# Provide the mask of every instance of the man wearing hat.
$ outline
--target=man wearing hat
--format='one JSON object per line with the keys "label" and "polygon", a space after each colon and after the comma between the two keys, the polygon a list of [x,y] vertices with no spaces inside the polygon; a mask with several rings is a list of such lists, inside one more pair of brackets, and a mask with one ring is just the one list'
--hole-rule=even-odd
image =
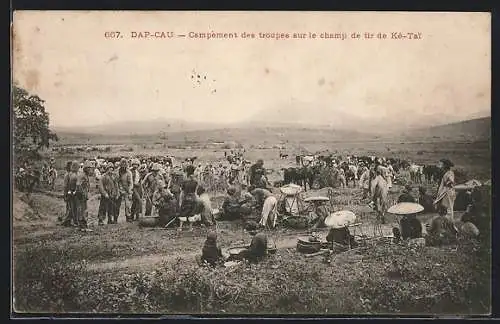
{"label": "man wearing hat", "polygon": [[65,215],[65,219],[63,219],[62,224],[64,226],[70,226],[78,224],[77,215],[77,208],[76,189],[78,176],[79,164],[76,160],[68,162],[69,166],[69,170],[64,179],[64,199],[67,205],[67,211]]}
{"label": "man wearing hat", "polygon": [[152,171],[146,175],[143,179],[141,183],[146,201],[145,208],[145,216],[151,216],[153,204],[152,205],[153,194],[157,189],[159,180],[163,180],[160,174],[159,175],[160,167],[158,163],[154,163],[152,167]]}
{"label": "man wearing hat", "polygon": [[455,178],[454,173],[451,169],[454,165],[450,160],[446,159],[442,159],[439,164],[439,166],[442,170],[444,174],[443,175],[438,189],[437,196],[434,202],[434,204],[439,213],[443,216],[448,214],[448,212],[451,212],[451,220],[454,220],[454,215],[453,211],[454,203],[456,197],[456,193],[454,188],[455,184]]}
{"label": "man wearing hat", "polygon": [[105,173],[101,177],[99,181],[100,202],[99,206],[98,215],[98,225],[104,225],[104,220],[107,215],[107,224],[117,224],[117,216],[115,212],[115,207],[116,201],[119,195],[117,183],[115,182],[114,173],[113,175],[114,167],[113,163],[109,163],[105,165]]}
{"label": "man wearing hat", "polygon": [[76,190],[77,216],[78,225],[81,231],[91,231],[88,227],[87,221],[88,211],[87,203],[89,198],[90,184],[90,179],[89,177],[92,171],[92,164],[89,160],[85,160],[83,167],[83,172],[79,173],[77,179]]}
{"label": "man wearing hat", "polygon": [[121,204],[122,200],[124,202],[124,206],[126,219],[127,223],[132,221],[131,214],[131,204],[133,192],[133,177],[131,172],[128,168],[128,164],[126,159],[122,158],[120,161],[120,166],[118,170],[118,184],[119,196],[116,207],[117,209],[117,217],[118,217]]}
{"label": "man wearing hat", "polygon": [[141,180],[140,174],[138,170],[140,163],[138,159],[133,159],[131,163],[131,172],[132,176],[133,190],[131,210],[131,220],[138,220],[142,212],[142,197],[143,195],[140,178]]}

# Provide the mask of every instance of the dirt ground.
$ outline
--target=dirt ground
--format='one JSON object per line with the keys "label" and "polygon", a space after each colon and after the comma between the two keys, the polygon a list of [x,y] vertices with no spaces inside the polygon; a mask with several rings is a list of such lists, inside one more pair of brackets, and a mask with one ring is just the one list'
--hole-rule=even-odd
{"label": "dirt ground", "polygon": [[[13,238],[14,262],[27,249],[34,249],[40,252],[63,253],[76,263],[82,261],[87,264],[89,273],[142,273],[154,270],[176,262],[180,259],[189,264],[194,264],[196,255],[200,253],[208,229],[198,227],[192,232],[185,231],[178,233],[175,229],[143,228],[134,223],[125,223],[123,208],[117,225],[97,226],[98,193],[94,185],[89,204],[89,224],[94,232],[82,233],[73,228],[68,228],[57,225],[57,219],[64,211],[64,202],[60,196],[61,180],[59,177],[55,193],[33,193],[29,199],[16,191],[13,202]],[[271,241],[277,245],[278,252],[269,258],[276,260],[270,262],[286,268],[287,262],[299,262],[303,265],[314,263],[321,264],[321,257],[307,258],[294,250],[298,236],[308,235],[308,231],[302,231],[279,228],[267,233]],[[354,211],[363,224],[354,234],[374,235],[375,214],[360,199],[360,190],[352,188],[335,189],[335,198],[333,204],[337,210],[346,209]],[[482,153],[476,150],[464,157],[463,151],[442,151],[438,154],[431,154],[430,160],[447,153],[461,167],[481,180],[489,179],[489,165],[484,163],[471,165],[483,159]],[[217,227],[219,245],[225,250],[231,247],[245,245],[250,242],[250,238],[243,230],[241,224],[220,221]],[[279,166],[286,162],[277,159],[277,151],[264,150],[248,152],[252,159],[263,156],[268,167],[277,170],[270,178],[279,179]],[[373,259],[357,266],[356,271],[381,271],[386,265]],[[382,226],[383,235],[391,235],[393,226],[397,225],[397,219],[389,214],[387,224]],[[340,256],[330,266],[322,266],[323,271],[329,271],[326,267],[336,267],[354,262],[352,258]],[[391,190],[390,201],[395,201],[401,186],[395,185]],[[418,215],[424,224],[429,222],[434,215]],[[441,254],[451,253],[447,251],[434,249],[432,253],[439,259]],[[213,198],[215,207],[220,207],[222,197],[218,195]],[[219,154],[212,152],[207,152],[205,158],[210,159]],[[63,165],[67,157],[58,157],[58,164]],[[200,152],[184,152],[185,155],[200,154]],[[435,190],[436,184],[428,184],[429,189]],[[326,230],[321,230],[320,234],[326,237]],[[459,219],[462,213],[456,213],[455,218]],[[274,264],[266,271],[273,271]],[[428,145],[427,149],[432,151],[432,146]],[[309,191],[308,196],[316,193]],[[466,262],[460,259],[455,262]]]}

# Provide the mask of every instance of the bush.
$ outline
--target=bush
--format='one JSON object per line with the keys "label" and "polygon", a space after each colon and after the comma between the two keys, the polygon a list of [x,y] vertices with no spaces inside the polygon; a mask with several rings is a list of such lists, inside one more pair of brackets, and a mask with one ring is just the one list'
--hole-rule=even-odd
{"label": "bush", "polygon": [[[281,250],[271,258],[256,265],[243,263],[230,268],[218,268],[200,267],[192,260],[182,260],[169,264],[165,264],[155,271],[136,273],[90,273],[83,262],[72,263],[69,256],[63,252],[57,254],[31,249],[18,254],[15,265],[15,307],[17,311],[46,312],[66,312],[70,311],[91,312],[152,313],[265,313],[269,314],[324,313],[385,313],[389,312],[424,313],[485,313],[489,304],[489,266],[490,256],[486,243],[483,247],[469,242],[460,242],[457,253],[433,248],[410,248],[398,245],[379,245],[363,251],[363,262],[349,266],[346,261],[337,261],[332,265],[325,265],[315,258],[313,262],[305,262],[301,257],[289,258],[291,251]],[[465,258],[457,263],[456,257]],[[376,260],[370,265],[370,259]]]}
{"label": "bush", "polygon": [[485,306],[490,304],[489,297],[489,265],[487,256],[483,254],[486,249],[480,249],[469,241],[460,241],[456,251],[466,258],[471,256],[470,260],[457,268],[456,262],[448,262],[440,256],[435,258],[429,255],[429,248],[422,248],[414,249],[395,245],[383,254],[378,256],[382,262],[387,264],[385,275],[378,277],[370,276],[359,280],[359,297],[364,307],[368,312],[385,313],[399,312],[416,314],[421,313],[475,314],[488,312]]}
{"label": "bush", "polygon": [[82,262],[72,263],[68,255],[63,252],[61,254],[47,253],[41,253],[38,249],[30,248],[16,255],[14,267],[14,309],[19,312],[51,312],[74,311],[79,310],[79,298],[81,298],[81,293],[79,287],[87,284],[86,265]]}

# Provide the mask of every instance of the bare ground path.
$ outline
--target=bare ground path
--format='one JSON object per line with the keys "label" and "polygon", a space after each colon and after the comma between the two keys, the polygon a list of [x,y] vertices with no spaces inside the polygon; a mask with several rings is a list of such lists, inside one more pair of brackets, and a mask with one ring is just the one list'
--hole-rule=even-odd
{"label": "bare ground path", "polygon": [[[130,270],[151,269],[151,267],[157,266],[165,262],[174,262],[179,258],[186,260],[191,260],[195,263],[195,256],[201,252],[201,247],[192,246],[193,249],[181,251],[170,251],[167,253],[161,253],[139,256],[128,257],[122,260],[118,260],[102,262],[96,262],[89,264],[89,269],[93,271]],[[305,232],[283,233],[268,233],[271,244],[275,241],[277,249],[282,249],[295,248],[297,241],[297,236],[306,235],[308,234]],[[358,233],[362,232],[369,237],[373,237],[373,230],[371,225],[363,225],[361,229],[358,229]],[[389,225],[382,225],[382,235],[390,235],[392,232],[392,227]],[[223,251],[233,246],[239,246],[244,245],[243,240],[235,242],[229,246],[225,247],[222,247]],[[327,235],[327,230],[322,229],[319,233],[324,237]]]}

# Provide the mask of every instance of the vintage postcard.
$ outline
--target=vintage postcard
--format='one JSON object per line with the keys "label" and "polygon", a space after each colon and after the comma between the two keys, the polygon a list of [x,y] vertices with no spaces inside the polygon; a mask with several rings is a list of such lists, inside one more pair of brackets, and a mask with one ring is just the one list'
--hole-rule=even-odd
{"label": "vintage postcard", "polygon": [[280,315],[315,314],[411,314],[415,316],[489,314],[491,306],[490,242],[491,224],[491,15],[486,12],[391,12],[15,11],[12,24],[13,198],[12,224],[13,242],[12,311],[21,316],[26,313],[219,314]]}

